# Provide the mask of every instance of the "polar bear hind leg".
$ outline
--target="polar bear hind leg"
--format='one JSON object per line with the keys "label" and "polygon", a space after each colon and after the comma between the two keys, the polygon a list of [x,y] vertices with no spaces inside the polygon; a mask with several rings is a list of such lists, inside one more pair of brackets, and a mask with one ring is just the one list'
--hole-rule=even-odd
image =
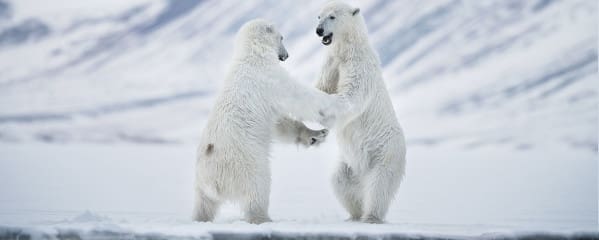
{"label": "polar bear hind leg", "polygon": [[199,188],[196,192],[196,196],[194,209],[193,214],[193,220],[203,222],[213,221],[218,210],[220,206],[220,201],[213,199],[209,197]]}
{"label": "polar bear hind leg", "polygon": [[364,214],[360,220],[367,223],[382,223],[388,210],[390,204],[394,196],[398,189],[401,177],[397,176],[399,172],[392,167],[382,164],[376,166],[367,173],[364,179],[365,183],[364,200]]}
{"label": "polar bear hind leg", "polygon": [[357,221],[361,218],[363,211],[363,199],[361,185],[359,179],[352,170],[345,162],[341,161],[338,166],[332,180],[335,193],[338,199],[341,203],[344,208],[350,213],[350,218],[347,220],[353,221]]}
{"label": "polar bear hind leg", "polygon": [[[257,181],[251,181],[251,183],[246,186],[246,194],[241,201],[242,208],[244,212],[245,220],[250,223],[255,224],[259,224],[272,221],[269,216],[268,211],[269,204],[270,186],[270,176],[262,176],[262,179],[257,179]],[[264,181],[268,181],[268,183],[260,183]]]}

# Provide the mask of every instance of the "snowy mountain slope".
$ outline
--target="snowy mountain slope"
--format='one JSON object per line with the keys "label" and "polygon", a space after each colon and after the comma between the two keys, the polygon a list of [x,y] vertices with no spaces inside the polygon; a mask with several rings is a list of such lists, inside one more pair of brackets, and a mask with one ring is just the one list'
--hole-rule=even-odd
{"label": "snowy mountain slope", "polygon": [[[132,140],[118,136],[143,134],[142,138],[161,139],[167,142],[188,142],[198,135],[204,118],[231,56],[231,44],[235,32],[246,20],[261,17],[273,20],[284,34],[291,58],[283,64],[301,81],[310,84],[315,78],[325,50],[314,34],[315,16],[322,2],[262,1],[139,1],[128,3],[103,1],[57,6],[46,9],[27,1],[2,2],[4,19],[0,25],[0,96],[0,139],[7,141],[45,141],[55,139],[63,141],[98,141],[97,132],[105,132],[101,142]],[[597,76],[597,2],[591,1],[381,1],[357,2],[364,11],[373,44],[380,54],[386,80],[411,144],[426,144],[452,141],[472,147],[491,142],[510,144],[519,149],[543,145],[542,141],[555,141],[595,152],[597,143],[596,89],[593,83]]]}

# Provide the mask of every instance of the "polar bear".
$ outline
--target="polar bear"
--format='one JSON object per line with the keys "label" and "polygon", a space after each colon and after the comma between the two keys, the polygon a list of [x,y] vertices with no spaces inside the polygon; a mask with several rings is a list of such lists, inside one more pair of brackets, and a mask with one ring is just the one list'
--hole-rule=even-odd
{"label": "polar bear", "polygon": [[[272,137],[309,146],[322,142],[327,134],[326,130],[315,131],[307,128],[300,122],[304,120],[320,122],[323,126],[330,125],[334,118],[335,98],[316,89],[304,86],[292,80],[284,68],[278,64],[289,56],[282,42],[283,38],[270,22],[257,18],[243,25],[236,36],[233,61],[230,67],[221,92],[215,103],[201,137],[197,153],[196,172],[196,197],[193,215],[195,221],[213,221],[220,204],[224,201],[232,201],[240,204],[244,213],[246,221],[257,224],[270,221],[268,210],[271,178],[268,157]],[[294,121],[278,121],[292,116]]]}
{"label": "polar bear", "polygon": [[403,131],[396,117],[391,100],[382,77],[381,68],[378,56],[369,43],[366,26],[359,9],[340,2],[329,2],[322,9],[318,17],[319,21],[316,30],[317,35],[322,38],[322,44],[328,46],[328,53],[317,84],[317,88],[329,94],[335,94],[349,102],[350,109],[336,117],[337,138],[340,152],[340,161],[333,178],[334,190],[338,199],[350,215],[350,220],[377,223],[383,222],[389,206],[397,191],[404,174],[406,149]]}

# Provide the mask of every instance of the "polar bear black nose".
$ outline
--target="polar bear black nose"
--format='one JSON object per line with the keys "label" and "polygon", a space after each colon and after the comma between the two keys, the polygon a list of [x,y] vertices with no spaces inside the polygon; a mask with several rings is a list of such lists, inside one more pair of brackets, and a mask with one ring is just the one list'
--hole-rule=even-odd
{"label": "polar bear black nose", "polygon": [[323,28],[317,28],[316,30],[316,34],[319,36],[323,36],[324,30]]}

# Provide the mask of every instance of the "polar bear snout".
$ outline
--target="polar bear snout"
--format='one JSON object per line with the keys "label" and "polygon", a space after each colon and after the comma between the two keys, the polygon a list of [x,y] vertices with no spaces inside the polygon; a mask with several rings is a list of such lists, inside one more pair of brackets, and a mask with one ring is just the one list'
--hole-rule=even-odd
{"label": "polar bear snout", "polygon": [[280,61],[285,61],[289,56],[289,55],[283,43],[282,44],[283,38],[284,37],[280,36],[278,51],[278,57]]}
{"label": "polar bear snout", "polygon": [[278,57],[280,61],[285,61],[289,56],[289,55],[285,48],[284,49],[283,47],[282,52],[279,52],[279,56]]}
{"label": "polar bear snout", "polygon": [[320,37],[322,37],[322,42],[324,45],[328,45],[331,44],[332,40],[333,33],[331,32],[325,34],[325,31],[321,23],[321,25],[318,26],[316,30],[316,34]]}
{"label": "polar bear snout", "polygon": [[322,37],[324,33],[324,29],[320,27],[319,26],[316,30],[316,34],[320,37]]}

